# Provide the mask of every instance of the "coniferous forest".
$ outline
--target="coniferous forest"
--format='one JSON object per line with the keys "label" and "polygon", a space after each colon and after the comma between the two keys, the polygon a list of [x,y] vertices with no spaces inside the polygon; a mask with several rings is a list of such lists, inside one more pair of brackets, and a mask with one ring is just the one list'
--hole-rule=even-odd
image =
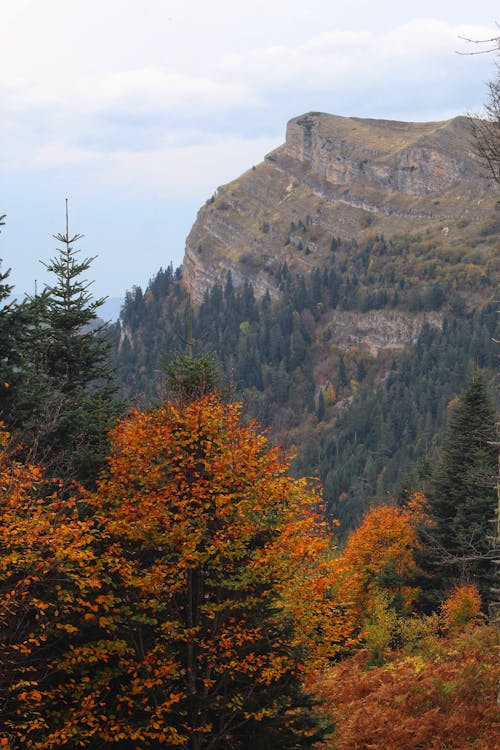
{"label": "coniferous forest", "polygon": [[[327,321],[337,308],[366,311],[339,293],[339,282],[334,272],[316,269],[309,277],[292,278],[286,267],[282,271],[282,298],[273,301],[268,294],[257,302],[250,282],[235,292],[230,274],[223,285],[215,285],[200,306],[192,309],[182,283],[182,269],[160,270],[144,292],[138,286],[126,296],[119,326],[115,327],[115,356],[122,397],[151,405],[163,396],[164,365],[173,354],[183,352],[189,328],[198,353],[212,353],[235,398],[242,400],[248,414],[272,429],[272,436],[297,453],[291,469],[298,476],[319,476],[328,510],[347,530],[355,525],[374,498],[403,497],[425,479],[446,425],[449,402],[462,391],[475,366],[484,370],[488,382],[492,383],[497,365],[498,317],[494,301],[468,313],[453,297],[450,305],[440,298],[441,328],[424,324],[414,346],[400,353],[391,350],[373,358],[360,347],[345,352],[332,341]],[[328,379],[319,391],[315,385],[313,359],[327,359]],[[437,306],[430,301],[422,310],[432,314]],[[395,311],[384,298],[378,309]],[[401,296],[397,308],[408,309],[408,300]]]}
{"label": "coniferous forest", "polygon": [[[229,275],[194,306],[182,283],[182,269],[160,270],[144,292],[137,286],[126,297],[119,323],[106,327],[98,318],[101,303],[88,290],[93,258],[81,259],[66,216],[66,231],[55,236],[59,247],[47,266],[53,281],[38,295],[13,303],[8,271],[2,274],[0,484],[1,488],[0,745],[9,748],[211,748],[317,748],[325,750],[442,748],[491,750],[500,740],[496,687],[499,678],[497,545],[498,415],[494,385],[499,318],[493,302],[469,308],[462,297],[435,291],[417,300],[400,289],[396,299],[375,288],[369,303],[360,283],[345,282],[330,267],[303,277],[280,269],[280,298],[256,298],[250,281],[236,290]],[[403,311],[415,308],[432,316],[423,324],[413,345],[372,356],[361,347],[343,348],[331,341],[331,312]],[[318,389],[313,366],[323,356],[328,374]]]}

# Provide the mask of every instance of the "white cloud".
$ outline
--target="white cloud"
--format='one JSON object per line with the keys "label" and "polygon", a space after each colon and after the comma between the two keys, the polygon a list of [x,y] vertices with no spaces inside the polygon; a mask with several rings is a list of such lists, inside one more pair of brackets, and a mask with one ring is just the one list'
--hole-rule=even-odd
{"label": "white cloud", "polygon": [[56,169],[60,167],[66,168],[86,164],[90,162],[98,163],[103,161],[103,155],[94,153],[87,149],[74,147],[63,142],[50,142],[45,144],[35,151],[32,157],[32,167]]}
{"label": "white cloud", "polygon": [[[451,74],[460,67],[454,51],[465,46],[459,37],[486,38],[496,31],[494,27],[453,25],[433,19],[416,19],[397,27],[378,33],[371,31],[326,31],[295,47],[281,45],[255,50],[245,54],[230,56],[219,70],[222,77],[229,71],[249,87],[263,91],[275,89],[282,85],[298,87],[310,86],[314,89],[339,85],[354,88],[367,82],[377,82],[378,86],[387,88],[394,79],[404,84],[406,75],[410,72],[423,76],[430,75],[437,64],[444,64]],[[432,76],[427,83],[432,86]]]}
{"label": "white cloud", "polygon": [[[435,109],[441,96],[443,112],[452,110],[449,93],[463,85],[463,77],[475,75],[479,64],[486,68],[487,59],[457,57],[455,49],[466,46],[459,37],[485,38],[495,32],[494,27],[458,25],[434,19],[414,19],[397,27],[376,31],[345,31],[329,28],[294,45],[288,41],[224,56],[223,47],[217,59],[207,61],[207,72],[202,75],[181,67],[177,69],[162,61],[155,65],[86,71],[72,61],[51,75],[40,75],[15,72],[0,66],[0,94],[3,112],[0,133],[9,146],[9,163],[36,167],[96,161],[101,153],[130,151],[132,161],[142,158],[132,152],[150,152],[153,162],[169,140],[188,143],[191,135],[193,147],[212,134],[225,132],[252,142],[271,128],[265,112],[273,113],[276,118],[291,116],[312,108],[356,115],[365,101],[368,115],[379,116],[406,115],[410,89],[429,99],[422,116]],[[285,121],[275,121],[272,130],[284,129]],[[386,111],[369,111],[378,102]],[[415,93],[415,112],[422,105]],[[292,111],[287,110],[285,101],[294,102]],[[464,101],[463,110],[476,104]]]}
{"label": "white cloud", "polygon": [[161,69],[149,67],[80,77],[69,85],[66,80],[53,80],[30,83],[4,84],[1,94],[5,110],[21,114],[33,110],[42,110],[56,112],[67,117],[103,113],[128,114],[148,114],[165,112],[184,107],[247,106],[256,103],[256,97],[242,85],[228,81],[218,81],[205,77],[198,77]]}
{"label": "white cloud", "polygon": [[127,191],[131,186],[136,190],[141,186],[146,190],[156,191],[165,196],[177,198],[197,194],[202,199],[207,197],[220,185],[228,182],[262,160],[263,155],[280,144],[280,137],[267,137],[245,138],[234,136],[230,137],[213,137],[204,143],[188,146],[169,146],[150,152],[115,152],[100,158],[99,165],[105,168],[105,173],[112,177],[112,181],[120,186],[119,190]]}

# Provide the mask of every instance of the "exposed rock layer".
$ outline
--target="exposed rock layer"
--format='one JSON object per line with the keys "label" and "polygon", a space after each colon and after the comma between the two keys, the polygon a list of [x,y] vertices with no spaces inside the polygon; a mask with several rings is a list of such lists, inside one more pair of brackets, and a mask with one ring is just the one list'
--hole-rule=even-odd
{"label": "exposed rock layer", "polygon": [[[304,272],[323,263],[333,237],[361,240],[376,233],[389,237],[395,234],[423,232],[443,245],[454,246],[492,215],[496,198],[474,157],[468,120],[463,117],[437,123],[409,123],[341,117],[318,113],[309,113],[288,122],[285,144],[266,156],[264,162],[218,190],[200,211],[187,240],[183,266],[184,278],[195,302],[201,301],[205,291],[217,282],[223,283],[229,269],[236,288],[249,278],[258,297],[267,291],[277,295],[275,271],[285,261],[292,270]],[[307,254],[296,252],[301,240],[296,233],[297,222],[307,222],[310,232]]]}

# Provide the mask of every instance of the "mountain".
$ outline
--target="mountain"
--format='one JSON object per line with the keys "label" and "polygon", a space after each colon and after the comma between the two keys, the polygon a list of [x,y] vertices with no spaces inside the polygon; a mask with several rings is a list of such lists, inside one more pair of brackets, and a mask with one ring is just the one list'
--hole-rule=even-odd
{"label": "mountain", "polygon": [[137,287],[126,295],[116,336],[116,357],[123,396],[132,401],[155,403],[164,396],[163,364],[184,348],[190,330],[199,353],[213,351],[224,375],[250,415],[271,429],[271,437],[295,452],[294,472],[321,478],[329,511],[344,523],[344,530],[355,525],[369,502],[407,493],[425,478],[442,435],[450,401],[461,392],[473,365],[483,368],[488,379],[494,379],[498,317],[494,301],[499,279],[500,203],[474,159],[466,117],[439,123],[403,123],[345,118],[311,112],[288,123],[286,143],[233,182],[219,189],[200,211],[187,240],[183,267],[159,271],[144,291]]}
{"label": "mountain", "polygon": [[250,277],[257,297],[269,290],[272,296],[278,294],[277,271],[284,262],[292,271],[304,273],[329,261],[333,244],[354,240],[361,244],[374,235],[390,238],[402,235],[421,238],[439,254],[443,273],[449,268],[460,264],[476,266],[479,258],[483,273],[499,272],[498,259],[495,255],[500,231],[500,204],[474,156],[469,120],[461,116],[444,122],[412,123],[341,117],[319,113],[309,113],[293,119],[288,123],[285,143],[266,156],[265,160],[216,192],[200,210],[187,240],[183,268],[185,280],[194,301],[201,302],[205,291],[218,281],[222,283],[230,269],[234,285],[239,288]]}

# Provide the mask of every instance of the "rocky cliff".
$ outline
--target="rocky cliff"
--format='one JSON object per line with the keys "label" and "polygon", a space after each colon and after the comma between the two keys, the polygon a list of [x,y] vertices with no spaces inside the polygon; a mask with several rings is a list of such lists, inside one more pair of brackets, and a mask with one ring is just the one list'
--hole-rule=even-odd
{"label": "rocky cliff", "polygon": [[459,251],[465,245],[476,246],[478,236],[482,237],[480,252],[487,256],[498,237],[498,197],[483,176],[474,156],[468,120],[462,116],[444,122],[412,123],[341,117],[319,113],[310,113],[293,119],[288,123],[285,143],[265,157],[264,161],[227,185],[220,187],[201,209],[186,242],[183,274],[194,301],[201,301],[205,291],[216,282],[223,283],[229,269],[236,288],[250,278],[257,296],[278,294],[277,271],[285,262],[291,270],[303,273],[326,262],[334,240],[362,242],[373,236],[421,235],[442,255]]}

